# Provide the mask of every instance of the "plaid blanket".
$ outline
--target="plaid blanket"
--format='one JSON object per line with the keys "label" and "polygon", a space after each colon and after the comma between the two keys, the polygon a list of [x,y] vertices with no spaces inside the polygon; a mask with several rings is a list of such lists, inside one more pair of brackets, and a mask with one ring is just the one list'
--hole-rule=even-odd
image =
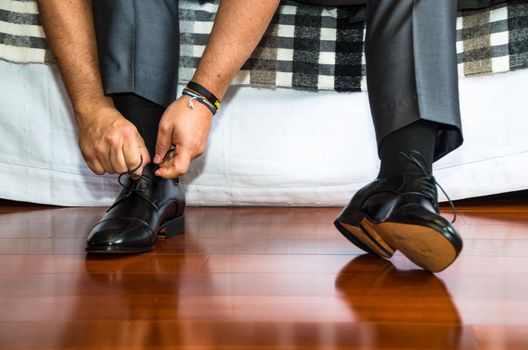
{"label": "plaid blanket", "polygon": [[[274,88],[279,87],[313,91],[332,90],[347,92],[363,90],[365,86],[365,61],[363,51],[365,23],[352,20],[362,8],[326,8],[288,3],[281,6],[266,34],[251,57],[233,82],[234,85],[245,85]],[[457,21],[457,53],[460,74],[468,75],[501,72],[528,67],[528,2],[516,0],[488,9],[461,13]],[[0,0],[0,59],[18,63],[40,63],[53,62],[39,19],[35,0]],[[180,68],[180,81],[185,82],[190,79],[205,46],[218,6],[218,1],[200,4],[195,0],[180,0],[181,53]]]}

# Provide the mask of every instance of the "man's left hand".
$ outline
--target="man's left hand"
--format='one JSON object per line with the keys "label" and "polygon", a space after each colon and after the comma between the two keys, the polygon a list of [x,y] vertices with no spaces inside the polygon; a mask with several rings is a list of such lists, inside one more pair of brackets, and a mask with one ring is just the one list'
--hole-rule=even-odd
{"label": "man's left hand", "polygon": [[[185,95],[175,101],[168,107],[163,115],[159,125],[155,156],[153,161],[161,167],[156,171],[155,175],[168,179],[175,178],[184,175],[187,171],[192,160],[198,157],[204,152],[211,127],[213,115],[209,109],[197,101],[193,101],[194,109],[189,108],[190,97]],[[172,145],[176,146],[173,154],[166,157]]]}

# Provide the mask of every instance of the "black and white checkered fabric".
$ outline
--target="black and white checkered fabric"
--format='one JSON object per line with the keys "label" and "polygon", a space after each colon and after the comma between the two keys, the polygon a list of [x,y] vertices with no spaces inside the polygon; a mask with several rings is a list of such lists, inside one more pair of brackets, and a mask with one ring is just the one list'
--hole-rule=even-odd
{"label": "black and white checkered fabric", "polygon": [[[274,88],[278,87],[312,91],[329,90],[349,92],[362,90],[365,86],[365,63],[363,51],[364,33],[364,23],[349,20],[357,16],[358,8],[327,8],[304,5],[284,4],[280,8],[265,36],[251,57],[234,80],[232,84]],[[489,9],[462,13],[457,20],[457,48],[459,72],[466,75],[501,72],[528,67],[528,1],[515,0]],[[52,61],[38,16],[38,10],[34,0],[0,0],[0,58],[17,63],[44,63]],[[190,79],[207,42],[218,6],[218,1],[200,4],[195,0],[180,0],[181,55],[180,64],[180,81],[185,82]]]}

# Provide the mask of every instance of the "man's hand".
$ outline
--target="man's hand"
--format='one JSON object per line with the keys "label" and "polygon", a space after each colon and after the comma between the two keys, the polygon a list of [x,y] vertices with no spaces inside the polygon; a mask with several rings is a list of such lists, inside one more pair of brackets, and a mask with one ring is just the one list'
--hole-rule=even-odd
{"label": "man's hand", "polygon": [[[197,101],[193,101],[194,109],[189,108],[190,97],[184,95],[170,105],[166,110],[160,122],[159,126],[154,163],[160,164],[160,168],[156,171],[156,175],[167,179],[174,178],[184,175],[187,171],[191,161],[199,156],[204,152],[212,121],[212,113],[203,105]],[[172,145],[175,145],[174,156],[165,158]]]}
{"label": "man's hand", "polygon": [[143,163],[135,172],[138,176],[142,172],[144,165],[150,162],[149,154],[144,142],[134,125],[125,119],[115,108],[111,98],[104,95],[97,55],[94,22],[91,9],[91,0],[38,0],[40,18],[44,27],[48,41],[58,61],[64,81],[71,99],[79,131],[79,142],[82,154],[88,165],[96,174],[101,175],[105,173],[122,173],[134,169],[139,166],[143,157]]}
{"label": "man's hand", "polygon": [[89,121],[79,124],[79,142],[81,151],[87,164],[94,173],[101,175],[105,173],[123,173],[136,168],[141,165],[134,173],[140,175],[145,165],[150,162],[150,158],[149,153],[142,138],[134,125],[126,119],[114,108],[105,107],[96,111],[92,112],[90,118],[78,118]]}
{"label": "man's hand", "polygon": [[[206,48],[192,80],[204,86],[216,96],[222,99],[231,81],[258,44],[270,22],[281,0],[270,0],[266,1],[256,0],[221,0],[214,25]],[[194,102],[194,110],[189,109],[188,104],[191,97],[183,96],[170,105],[163,116],[159,128],[154,163],[160,164],[160,169],[156,170],[156,175],[166,178],[174,178],[182,175],[187,171],[191,161],[203,153],[211,126],[212,114],[205,106],[198,102]],[[166,156],[172,144],[176,146],[174,158]]]}

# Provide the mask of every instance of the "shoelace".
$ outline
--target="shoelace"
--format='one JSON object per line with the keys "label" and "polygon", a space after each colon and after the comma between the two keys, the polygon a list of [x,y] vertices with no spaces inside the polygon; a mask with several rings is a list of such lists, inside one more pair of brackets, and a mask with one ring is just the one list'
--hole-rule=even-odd
{"label": "shoelace", "polygon": [[[442,192],[446,198],[452,210],[453,216],[453,220],[450,222],[454,223],[457,218],[457,213],[454,204],[441,185],[437,182],[435,178],[429,170],[425,165],[426,161],[420,152],[412,150],[412,151],[405,152],[401,151],[400,154],[401,156],[417,165],[427,179],[434,183]],[[429,195],[435,200],[437,199],[429,193],[426,193]],[[430,188],[428,192],[432,190]]]}
{"label": "shoelace", "polygon": [[[128,190],[126,194],[119,199],[115,201],[112,205],[107,211],[109,211],[117,205],[127,198],[133,193],[137,194],[139,196],[144,199],[150,204],[157,210],[159,209],[157,205],[149,198],[144,194],[146,188],[150,187],[151,183],[151,179],[144,175],[138,175],[134,173],[140,168],[143,163],[143,158],[141,155],[141,160],[138,166],[126,172],[119,174],[118,181],[121,187],[126,188],[127,184],[122,181],[123,176],[127,175],[132,176],[137,176],[137,178],[133,179],[134,183]],[[141,186],[141,181],[143,181],[147,184],[145,186]]]}

